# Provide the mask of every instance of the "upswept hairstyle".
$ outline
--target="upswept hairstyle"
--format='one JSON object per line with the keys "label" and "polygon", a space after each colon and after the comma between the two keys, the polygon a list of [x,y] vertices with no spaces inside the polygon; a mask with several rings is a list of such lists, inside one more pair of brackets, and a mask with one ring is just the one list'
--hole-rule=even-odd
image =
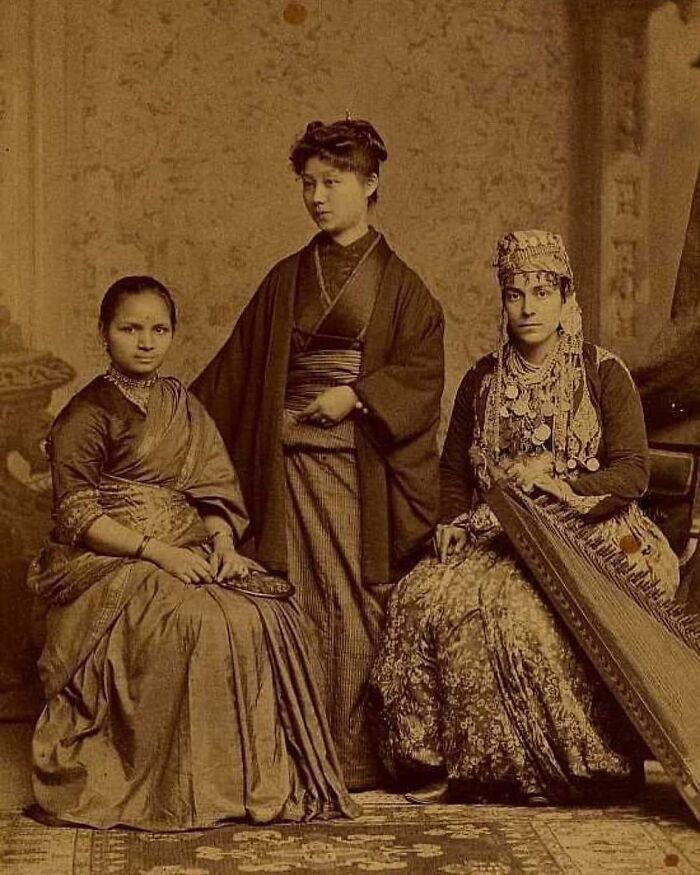
{"label": "upswept hairstyle", "polygon": [[[314,156],[341,170],[351,170],[367,178],[373,174],[379,176],[380,164],[386,160],[388,154],[383,140],[372,124],[364,120],[347,119],[327,124],[320,121],[313,121],[308,124],[304,133],[294,144],[290,153],[290,162],[297,176],[302,174],[308,160]],[[374,204],[378,198],[376,190],[369,198],[369,203]]]}

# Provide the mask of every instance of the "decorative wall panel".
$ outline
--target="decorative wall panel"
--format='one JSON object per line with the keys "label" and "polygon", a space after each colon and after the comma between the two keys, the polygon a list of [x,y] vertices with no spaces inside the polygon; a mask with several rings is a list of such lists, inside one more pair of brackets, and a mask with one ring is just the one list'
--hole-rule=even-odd
{"label": "decorative wall panel", "polygon": [[171,365],[182,377],[191,378],[220,344],[238,313],[272,262],[304,242],[312,231],[286,158],[289,146],[308,120],[341,118],[346,110],[374,121],[390,148],[376,219],[396,248],[424,277],[444,305],[448,319],[449,399],[463,369],[494,342],[499,301],[489,261],[498,235],[516,226],[548,226],[570,235],[571,120],[574,84],[570,61],[571,36],[565,1],[421,3],[410,0],[381,4],[368,0],[311,1],[292,8],[274,0],[253,3],[133,0],[80,0],[64,4],[64,119],[53,118],[54,132],[64,141],[63,216],[67,247],[55,269],[58,282],[39,289],[36,336],[75,366],[82,382],[103,365],[95,328],[98,299],[108,282],[122,273],[151,271],[174,288],[182,308],[182,328]]}

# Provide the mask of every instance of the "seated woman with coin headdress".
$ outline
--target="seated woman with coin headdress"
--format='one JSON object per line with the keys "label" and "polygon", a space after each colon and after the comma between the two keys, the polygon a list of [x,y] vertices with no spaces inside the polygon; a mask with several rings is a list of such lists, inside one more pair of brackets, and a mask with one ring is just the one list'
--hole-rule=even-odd
{"label": "seated woman with coin headdress", "polygon": [[502,330],[497,350],[478,361],[466,374],[458,391],[441,460],[441,518],[436,537],[437,557],[422,561],[398,586],[390,602],[388,626],[372,679],[378,705],[384,762],[398,780],[436,784],[433,795],[445,793],[469,801],[523,802],[537,797],[565,803],[627,794],[643,781],[643,750],[633,728],[516,553],[484,500],[486,477],[478,462],[487,457],[526,491],[542,491],[565,503],[609,545],[610,562],[623,552],[660,590],[672,595],[678,582],[678,563],[663,536],[636,504],[648,485],[649,465],[644,420],[638,394],[625,365],[613,354],[584,340],[569,260],[561,236],[545,231],[510,232],[499,243],[495,262],[503,303]]}

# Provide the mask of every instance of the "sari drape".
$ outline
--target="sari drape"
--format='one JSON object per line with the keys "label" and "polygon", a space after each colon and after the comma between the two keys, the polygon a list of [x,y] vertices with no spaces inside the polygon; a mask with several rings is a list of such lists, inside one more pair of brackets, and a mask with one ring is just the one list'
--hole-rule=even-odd
{"label": "sari drape", "polygon": [[104,513],[130,527],[171,544],[204,551],[205,532],[200,514],[219,514],[240,538],[247,522],[236,478],[216,429],[202,407],[176,380],[159,380],[152,390],[146,418],[101,377],[79,394],[59,417],[51,436],[56,498],[56,531],[29,571],[29,585],[47,605],[47,641],[39,664],[48,702],[38,721],[33,744],[35,797],[44,810],[63,820],[101,827],[124,825],[148,829],[171,830],[210,826],[235,817],[259,822],[353,813],[356,809],[345,789],[323,710],[319,681],[323,673],[303,616],[293,599],[259,598],[215,585],[189,586],[148,561],[99,555],[84,546],[81,537],[94,513]]}

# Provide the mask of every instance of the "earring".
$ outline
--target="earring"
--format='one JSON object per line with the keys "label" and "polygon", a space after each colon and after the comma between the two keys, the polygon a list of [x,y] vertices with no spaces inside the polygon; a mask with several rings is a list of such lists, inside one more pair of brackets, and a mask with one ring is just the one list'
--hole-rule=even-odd
{"label": "earring", "polygon": [[560,328],[564,334],[573,337],[579,335],[582,331],[582,314],[575,297],[571,296],[565,302],[562,308],[560,319]]}

